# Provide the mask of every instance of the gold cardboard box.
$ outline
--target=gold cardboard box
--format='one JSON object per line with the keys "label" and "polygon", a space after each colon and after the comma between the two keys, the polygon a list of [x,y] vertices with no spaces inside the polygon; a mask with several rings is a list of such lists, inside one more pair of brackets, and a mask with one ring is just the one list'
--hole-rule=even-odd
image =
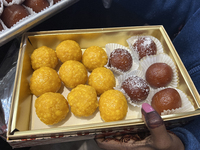
{"label": "gold cardboard box", "polygon": [[[61,41],[69,39],[77,41],[82,49],[83,50],[94,45],[105,48],[106,43],[117,43],[128,47],[126,40],[132,36],[139,35],[151,35],[158,39],[162,44],[164,52],[170,56],[177,66],[179,81],[178,89],[183,90],[195,108],[195,111],[186,112],[178,114],[174,114],[162,116],[162,117],[165,122],[167,127],[174,127],[184,123],[196,116],[200,114],[200,99],[199,94],[196,89],[180,58],[175,49],[163,26],[144,26],[138,27],[134,27],[103,28],[93,29],[70,30],[58,31],[50,31],[26,33],[23,36],[20,48],[16,73],[15,83],[13,92],[12,103],[8,127],[7,140],[13,148],[39,145],[43,144],[58,143],[69,141],[74,141],[93,138],[99,134],[110,135],[120,131],[124,133],[129,132],[135,133],[147,130],[141,118],[140,108],[129,109],[126,117],[124,120],[112,122],[102,122],[98,109],[91,117],[85,118],[77,118],[71,112],[62,122],[52,126],[48,126],[41,122],[36,115],[34,106],[35,96],[31,94],[29,87],[29,81],[33,71],[31,67],[30,57],[34,49],[44,45],[54,49]],[[69,92],[63,85],[62,94],[66,96]]]}

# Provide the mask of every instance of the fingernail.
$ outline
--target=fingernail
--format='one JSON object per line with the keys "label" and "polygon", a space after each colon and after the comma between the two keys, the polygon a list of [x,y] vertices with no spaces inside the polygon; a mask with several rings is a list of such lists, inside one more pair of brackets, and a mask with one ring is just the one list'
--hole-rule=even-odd
{"label": "fingernail", "polygon": [[146,103],[144,103],[142,104],[142,108],[141,110],[143,115],[145,119],[144,121],[145,121],[147,126],[152,129],[156,128],[162,125],[163,125],[163,121],[161,117],[152,107],[152,106]]}
{"label": "fingernail", "polygon": [[142,105],[142,109],[147,113],[149,113],[153,111],[155,111],[152,107],[152,106],[147,103],[143,103]]}

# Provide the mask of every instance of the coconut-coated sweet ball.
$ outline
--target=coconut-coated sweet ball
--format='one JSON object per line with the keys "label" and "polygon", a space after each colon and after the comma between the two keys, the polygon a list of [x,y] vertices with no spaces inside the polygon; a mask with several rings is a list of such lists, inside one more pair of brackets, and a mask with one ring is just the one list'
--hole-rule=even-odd
{"label": "coconut-coated sweet ball", "polygon": [[132,65],[132,60],[133,62],[131,54],[128,52],[129,51],[124,49],[118,48],[111,52],[109,60],[109,65],[110,67],[114,67],[119,70],[123,72],[129,71],[131,69]]}
{"label": "coconut-coated sweet ball", "polygon": [[97,95],[95,90],[92,86],[86,85],[81,85],[83,84],[79,85],[73,89],[71,91],[68,95],[67,97],[69,104],[71,108],[72,113],[76,116],[81,117],[86,117],[92,115],[94,113],[98,106]]}
{"label": "coconut-coated sweet ball", "polygon": [[116,82],[115,77],[112,71],[104,67],[100,67],[95,69],[94,69],[90,75],[89,77],[88,84],[93,87],[94,87],[97,93],[97,95],[101,95],[104,92],[108,90],[113,89],[114,85],[115,87]]}
{"label": "coconut-coated sweet ball", "polygon": [[42,67],[34,71],[30,80],[30,88],[33,95],[39,96],[47,92],[56,92],[60,89],[61,85],[61,81],[58,74],[57,73],[54,69],[47,67]]}
{"label": "coconut-coated sweet ball", "polygon": [[125,92],[130,98],[133,103],[136,102],[141,102],[143,101],[148,97],[150,89],[149,86],[145,80],[138,76],[129,76],[129,77],[125,79],[122,83],[121,87],[123,88]]}
{"label": "coconut-coated sweet ball", "polygon": [[157,52],[157,47],[155,42],[149,37],[139,37],[133,45],[133,48],[138,52],[139,58],[140,59],[141,59],[146,56],[153,55],[155,55]]}
{"label": "coconut-coated sweet ball", "polygon": [[63,64],[65,61],[72,60],[81,61],[82,59],[82,53],[81,49],[79,45],[76,41],[72,40],[66,40],[62,42],[56,47],[57,58],[58,57]]}
{"label": "coconut-coated sweet ball", "polygon": [[73,88],[80,84],[85,84],[87,82],[88,76],[87,70],[83,64],[81,62],[73,60],[69,60],[62,64],[59,70],[59,75],[64,84],[67,88]]}
{"label": "coconut-coated sweet ball", "polygon": [[89,71],[91,71],[95,69],[95,68],[102,67],[107,64],[108,59],[107,54],[104,49],[98,46],[92,46],[88,48],[84,51],[82,59],[83,64],[84,64]]}
{"label": "coconut-coated sweet ball", "polygon": [[121,92],[117,90],[109,90],[105,92],[100,96],[99,103],[99,105],[100,115],[102,119],[106,122],[115,121],[121,120],[126,116],[128,107],[127,101],[125,97],[122,92]]}
{"label": "coconut-coated sweet ball", "polygon": [[58,63],[58,59],[55,51],[52,49],[46,46],[42,46],[34,50],[31,56],[31,60],[32,68],[35,70],[41,67],[46,67],[55,68]]}
{"label": "coconut-coated sweet ball", "polygon": [[41,96],[36,99],[35,104],[35,110],[38,117],[41,121],[47,125],[52,125],[57,123],[63,120],[67,115],[69,111],[69,106],[67,101],[64,96],[59,93],[56,93],[48,92],[41,95]]}

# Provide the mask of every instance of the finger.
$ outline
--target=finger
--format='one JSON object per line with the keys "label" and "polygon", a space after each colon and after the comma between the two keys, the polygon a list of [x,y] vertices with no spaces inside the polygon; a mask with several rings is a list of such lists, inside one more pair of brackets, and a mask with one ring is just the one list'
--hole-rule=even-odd
{"label": "finger", "polygon": [[103,149],[110,150],[118,150],[123,149],[121,144],[120,141],[121,137],[117,137],[115,138],[97,138],[95,139],[99,147]]}
{"label": "finger", "polygon": [[168,133],[165,126],[163,121],[161,117],[152,107],[152,106],[146,103],[143,103],[142,106],[142,110],[141,108],[142,113],[142,117],[151,134],[151,144],[153,144],[153,146],[159,149],[162,149],[167,148],[172,145],[173,140],[171,136]]}
{"label": "finger", "polygon": [[132,135],[128,134],[130,135],[117,136],[112,138],[97,138],[95,139],[99,147],[103,149],[110,150],[125,150],[123,149],[130,150],[135,150],[133,149],[142,150],[152,150],[152,148],[148,146],[146,146],[146,140],[141,140],[139,136],[137,134],[133,135]]}

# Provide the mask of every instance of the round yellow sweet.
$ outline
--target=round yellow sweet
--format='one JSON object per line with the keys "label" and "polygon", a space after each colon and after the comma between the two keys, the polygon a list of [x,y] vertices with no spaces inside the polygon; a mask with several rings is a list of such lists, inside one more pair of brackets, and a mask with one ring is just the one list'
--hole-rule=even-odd
{"label": "round yellow sweet", "polygon": [[87,73],[88,74],[86,69],[84,65],[80,62],[72,60],[69,60],[62,64],[59,70],[59,75],[61,79],[67,88],[73,88],[80,84],[85,84],[87,81],[88,77]]}
{"label": "round yellow sweet", "polygon": [[71,107],[71,111],[75,116],[82,117],[86,117],[92,115],[95,111],[98,106],[97,96],[96,92],[94,88],[88,85],[81,85],[83,84],[79,85],[75,88],[71,90],[67,97],[69,104]]}
{"label": "round yellow sweet", "polygon": [[61,81],[57,73],[54,69],[47,67],[42,67],[34,71],[30,80],[30,88],[33,95],[39,96],[47,92],[56,92],[60,89],[61,85]]}
{"label": "round yellow sweet", "polygon": [[108,90],[113,89],[114,85],[115,87],[116,82],[115,77],[112,71],[104,67],[100,67],[95,69],[94,69],[90,75],[89,77],[88,84],[93,87],[94,87],[98,95],[99,95]]}
{"label": "round yellow sweet", "polygon": [[31,56],[31,60],[32,68],[35,70],[41,67],[46,67],[55,68],[58,63],[58,59],[55,51],[52,49],[46,46],[41,46],[43,47],[40,47],[34,50]]}
{"label": "round yellow sweet", "polygon": [[105,92],[100,96],[99,103],[99,105],[100,115],[102,119],[106,122],[115,121],[121,120],[126,116],[128,107],[126,98],[125,97],[122,92],[121,92],[117,90],[109,90]]}
{"label": "round yellow sweet", "polygon": [[38,117],[42,122],[48,125],[52,125],[57,123],[63,120],[67,115],[69,111],[69,106],[67,101],[64,96],[59,93],[57,93],[47,92],[36,99],[35,104],[35,110]]}
{"label": "round yellow sweet", "polygon": [[98,46],[92,46],[88,48],[84,51],[82,59],[82,63],[86,66],[86,68],[90,71],[94,70],[95,68],[102,67],[107,64],[108,58],[107,54],[104,49]]}
{"label": "round yellow sweet", "polygon": [[72,60],[81,61],[82,59],[82,53],[81,49],[79,45],[76,41],[70,40],[66,40],[62,42],[56,47],[57,58],[58,57],[63,64],[65,61]]}

